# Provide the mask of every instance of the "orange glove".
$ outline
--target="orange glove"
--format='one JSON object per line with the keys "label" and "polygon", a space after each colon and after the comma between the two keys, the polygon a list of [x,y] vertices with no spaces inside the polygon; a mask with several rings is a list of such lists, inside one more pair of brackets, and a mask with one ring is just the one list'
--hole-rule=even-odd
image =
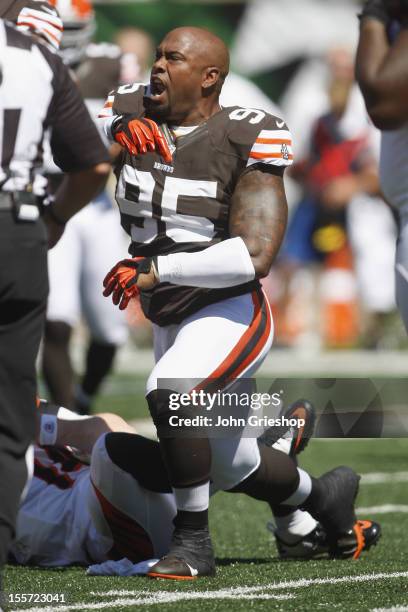
{"label": "orange glove", "polygon": [[112,300],[115,305],[119,305],[119,310],[124,310],[128,305],[130,300],[139,294],[139,289],[137,285],[137,281],[140,273],[149,273],[152,263],[152,258],[136,257],[131,259],[125,259],[118,262],[107,274],[103,282],[104,289],[103,294],[106,297],[112,294]]}
{"label": "orange glove", "polygon": [[114,139],[132,155],[144,154],[150,151],[157,151],[167,164],[172,162],[172,156],[169,147],[165,138],[158,126],[153,120],[145,118],[137,118],[133,115],[122,115],[112,123],[111,131]]}

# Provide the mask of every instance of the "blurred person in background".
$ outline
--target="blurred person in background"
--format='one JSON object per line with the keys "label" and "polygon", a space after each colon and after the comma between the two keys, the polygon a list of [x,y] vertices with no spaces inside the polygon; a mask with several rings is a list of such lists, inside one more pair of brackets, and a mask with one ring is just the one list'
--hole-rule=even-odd
{"label": "blurred person in background", "polygon": [[231,71],[226,78],[220,97],[220,102],[221,106],[226,107],[233,106],[239,103],[243,107],[259,109],[263,109],[272,114],[282,116],[281,110],[260,88],[247,78]]}
{"label": "blurred person in background", "polygon": [[[103,187],[109,173],[108,154],[68,71],[52,48],[58,41],[62,30],[60,18],[48,3],[28,0],[2,2],[0,13],[0,132],[2,136],[2,155],[0,173],[0,389],[0,572],[6,560],[9,544],[15,528],[15,517],[25,482],[32,469],[33,460],[28,449],[34,439],[36,385],[35,362],[43,329],[48,289],[47,266],[47,242],[51,248],[63,234],[65,223]],[[53,201],[46,206],[48,187],[44,176],[42,159],[44,131],[52,127],[51,151],[65,175]],[[23,30],[31,31],[36,35],[31,36],[18,30],[10,21]]]}
{"label": "blurred person in background", "polygon": [[[378,195],[376,148],[377,134],[368,119],[361,96],[354,83],[353,56],[347,48],[333,48],[327,56],[328,80],[325,93],[320,95],[322,107],[326,97],[328,107],[310,128],[305,124],[302,142],[309,141],[308,152],[292,174],[306,191],[291,220],[282,259],[285,272],[289,271],[289,282],[281,302],[288,315],[283,314],[282,335],[286,342],[309,342],[316,340],[310,330],[319,326],[323,342],[331,346],[347,346],[356,343],[360,329],[357,300],[364,311],[363,344],[375,347],[381,335],[383,316],[392,311],[394,306],[394,283],[390,273],[394,252],[395,224],[390,210]],[[316,292],[321,303],[320,317],[313,319],[313,308],[304,307],[305,302],[315,301]],[[304,271],[313,263],[324,273],[315,278]],[[303,304],[303,309],[299,309],[299,302]]]}
{"label": "blurred person in background", "polygon": [[356,61],[356,75],[367,106],[368,112],[373,122],[381,131],[380,175],[381,187],[388,202],[398,211],[399,221],[399,229],[396,256],[396,294],[398,307],[408,332],[408,60],[408,2],[404,0],[370,0],[364,3],[360,19],[360,37]]}
{"label": "blurred person in background", "polygon": [[[92,401],[99,389],[101,384],[112,368],[117,349],[124,344],[128,336],[128,329],[125,314],[117,310],[101,295],[100,288],[106,268],[110,268],[118,258],[123,257],[125,251],[124,234],[120,226],[119,212],[106,190],[100,196],[85,208],[71,223],[57,247],[49,254],[50,287],[43,355],[43,373],[53,401],[73,409],[82,414],[89,413]],[[65,29],[61,45],[61,54],[65,62],[75,73],[78,84],[92,117],[95,118],[108,92],[123,82],[138,80],[146,70],[152,54],[152,43],[149,35],[139,30],[128,29],[119,33],[118,39],[124,46],[123,51],[116,45],[107,43],[93,44],[91,39],[95,31],[95,20],[92,6],[87,3],[57,2]],[[86,355],[85,370],[78,384],[74,385],[74,376],[70,353],[70,342],[73,329],[80,321],[82,314],[87,324],[90,335]],[[61,181],[61,174],[53,173],[54,183]],[[117,153],[118,147],[111,146],[112,158]],[[61,269],[66,270],[62,278]]]}
{"label": "blurred person in background", "polygon": [[[122,75],[124,83],[139,82],[149,82],[149,72],[152,62],[154,54],[154,42],[151,36],[145,31],[135,27],[123,27],[114,35],[114,42],[120,49],[124,58],[123,62]],[[131,69],[128,73],[126,70],[128,61]],[[133,64],[136,63],[136,68]]]}

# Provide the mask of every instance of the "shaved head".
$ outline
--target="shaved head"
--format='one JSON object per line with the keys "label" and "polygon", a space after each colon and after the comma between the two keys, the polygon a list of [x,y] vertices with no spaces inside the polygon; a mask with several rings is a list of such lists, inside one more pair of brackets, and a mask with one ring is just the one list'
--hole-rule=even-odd
{"label": "shaved head", "polygon": [[229,52],[224,42],[214,34],[204,29],[195,27],[180,27],[169,32],[158,46],[156,53],[156,58],[151,71],[150,96],[147,101],[151,115],[183,125],[190,125],[199,123],[220,110],[218,100],[221,89],[229,69]]}
{"label": "shaved head", "polygon": [[220,70],[220,76],[223,82],[228,74],[229,68],[229,52],[227,47],[223,41],[217,36],[211,32],[205,29],[196,27],[181,27],[173,30],[168,33],[164,40],[175,37],[184,43],[188,49],[196,55],[197,61],[201,62],[203,68],[214,66]]}

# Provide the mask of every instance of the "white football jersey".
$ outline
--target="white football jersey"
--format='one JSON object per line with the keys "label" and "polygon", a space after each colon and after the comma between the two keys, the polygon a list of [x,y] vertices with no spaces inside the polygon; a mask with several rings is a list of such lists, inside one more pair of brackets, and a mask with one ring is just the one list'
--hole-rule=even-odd
{"label": "white football jersey", "polygon": [[[17,519],[16,536],[10,551],[18,564],[30,564],[48,567],[64,565],[97,563],[126,556],[134,562],[148,558],[162,556],[168,549],[173,529],[173,519],[176,513],[175,503],[172,493],[162,493],[144,489],[131,475],[114,464],[108,455],[105,444],[105,435],[101,435],[94,446],[91,462],[91,467],[79,461],[69,448],[35,447],[34,466],[34,475],[25,498],[21,503]],[[70,412],[60,408],[59,417],[61,411]]]}
{"label": "white football jersey", "polygon": [[27,494],[19,509],[16,528],[16,536],[11,549],[12,554],[18,563],[51,566],[68,565],[74,563],[82,563],[86,564],[95,559],[93,541],[96,536],[88,509],[87,499],[91,485],[89,476],[91,468],[77,460],[69,449],[41,448],[36,446],[34,457],[34,475]]}

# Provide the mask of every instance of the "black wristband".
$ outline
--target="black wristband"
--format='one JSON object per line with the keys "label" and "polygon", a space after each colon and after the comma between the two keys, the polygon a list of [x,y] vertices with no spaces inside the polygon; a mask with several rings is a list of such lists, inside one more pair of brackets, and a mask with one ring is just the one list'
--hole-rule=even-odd
{"label": "black wristband", "polygon": [[137,267],[137,277],[142,273],[149,274],[153,270],[154,276],[158,284],[160,281],[158,271],[157,256],[146,257],[141,260]]}
{"label": "black wristband", "polygon": [[44,214],[48,214],[51,219],[53,222],[61,227],[65,227],[67,221],[65,221],[54,212],[52,204],[50,204],[44,207]]}

